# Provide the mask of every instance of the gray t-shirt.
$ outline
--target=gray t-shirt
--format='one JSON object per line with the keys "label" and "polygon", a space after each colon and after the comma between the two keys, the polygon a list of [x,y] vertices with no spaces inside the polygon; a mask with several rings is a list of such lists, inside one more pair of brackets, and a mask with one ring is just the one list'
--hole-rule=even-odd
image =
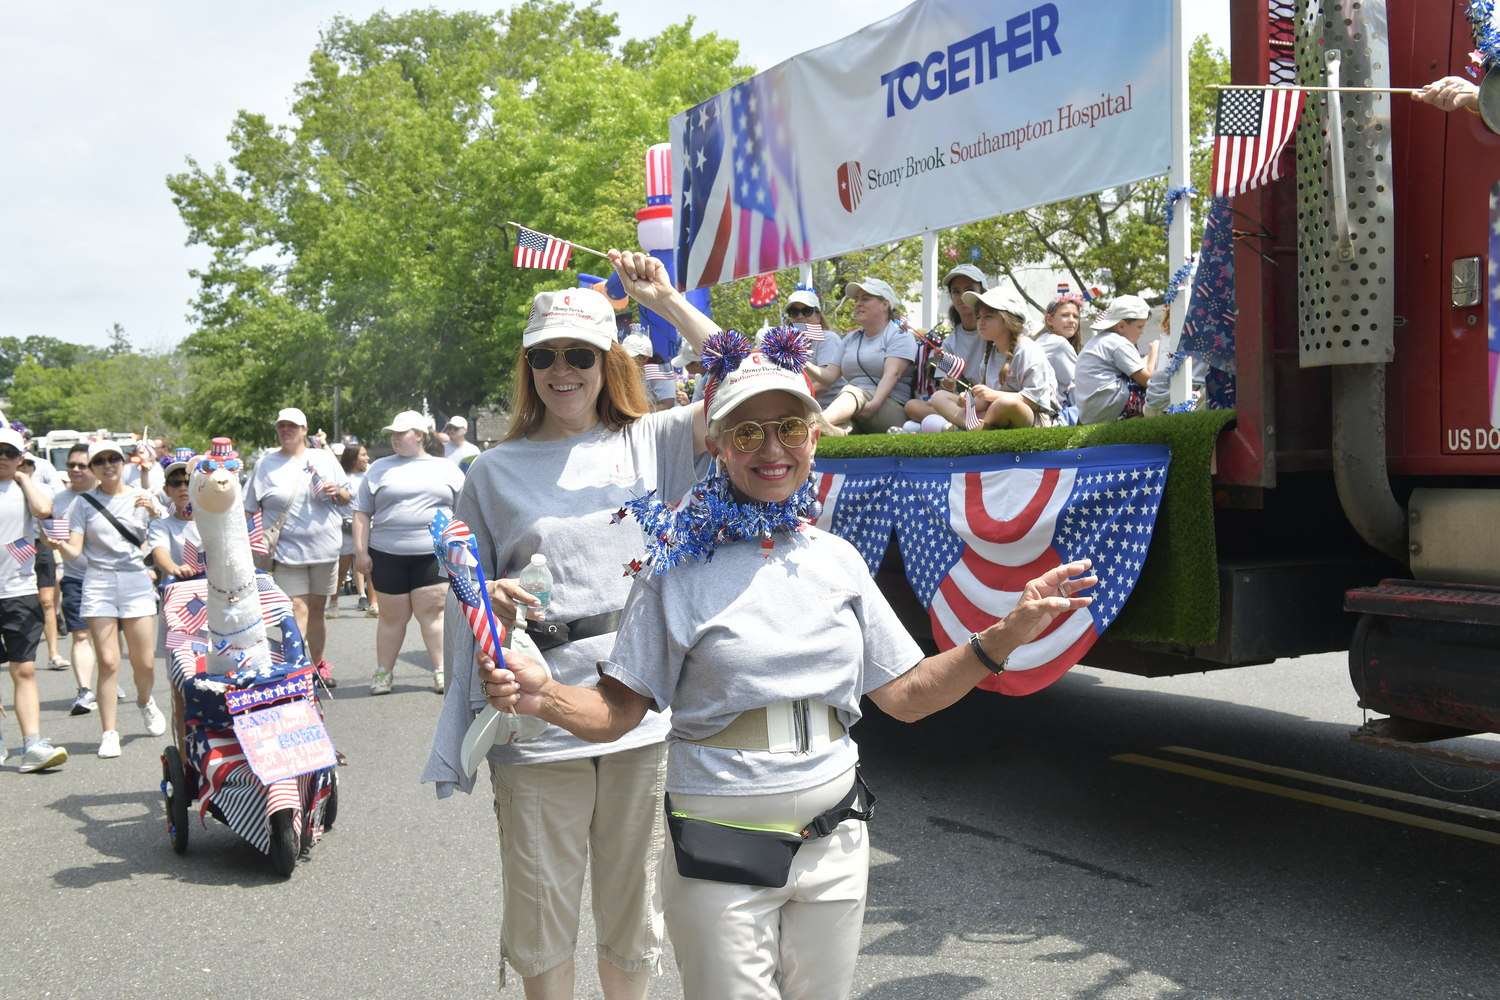
{"label": "gray t-shirt", "polygon": [[1036,404],[1042,413],[1054,415],[1058,412],[1057,389],[1054,372],[1043,349],[1032,339],[1022,335],[1017,338],[1015,349],[1010,358],[1006,377],[1001,388],[1007,391],[1018,393]]}
{"label": "gray t-shirt", "polygon": [[[101,512],[80,497],[68,506],[69,530],[83,535],[83,554],[87,559],[87,571],[146,572],[140,546],[129,543]],[[149,492],[139,487],[128,487],[112,498],[96,487],[86,493],[106,507],[113,516],[142,543],[147,539],[153,510],[157,517],[167,516],[165,510]],[[138,496],[147,496],[151,501],[151,510],[135,505]]]}
{"label": "gray t-shirt", "polygon": [[348,479],[338,461],[328,450],[310,448],[294,459],[274,450],[259,460],[246,486],[245,509],[250,513],[263,509],[263,524],[270,528],[296,492],[300,490],[300,500],[282,528],[274,557],[277,562],[289,565],[309,565],[337,561],[341,542],[342,508],[325,494],[310,493],[308,469],[314,471],[323,481],[347,490]]}
{"label": "gray t-shirt", "polygon": [[[614,519],[625,502],[656,488],[660,497],[680,498],[695,483],[693,425],[701,404],[648,414],[618,432],[600,425],[583,434],[559,441],[505,440],[479,456],[471,466],[455,512],[472,530],[486,580],[517,575],[537,552],[546,555],[553,580],[548,619],[566,622],[623,608],[632,582],[624,564],[641,557],[645,547],[640,528],[634,518]],[[484,705],[476,674],[473,636],[450,593],[444,620],[445,661],[450,664],[448,689],[422,780],[437,782],[439,797],[451,794],[455,783],[467,792],[473,784],[460,770],[461,741],[471,720]],[[554,726],[535,738],[492,748],[487,759],[499,764],[523,764],[592,757],[663,741],[669,721],[654,716],[613,744],[589,744]],[[563,684],[590,685],[597,682],[596,663],[607,655],[616,638],[612,632],[556,647],[544,653],[550,670]]]}
{"label": "gray t-shirt", "polygon": [[666,787],[671,792],[734,795],[781,793],[809,788],[837,777],[858,763],[857,747],[847,735],[818,750],[801,754],[728,750],[680,742],[714,735],[743,711],[806,697],[832,705],[847,730],[861,717],[860,698],[914,667],[925,655],[900,623],[853,545],[837,536],[809,527],[802,532],[775,536],[772,554],[765,556],[759,539],[719,547],[710,562],[685,562],[661,574],[641,573],[632,589],[619,635],[600,671],[653,700],[656,711],[672,710]]}
{"label": "gray t-shirt", "polygon": [[434,514],[441,511],[451,514],[465,482],[464,473],[451,461],[423,453],[413,457],[386,456],[370,464],[351,506],[352,510],[372,514],[369,548],[392,555],[419,555],[434,551],[429,526]]}
{"label": "gray t-shirt", "polygon": [[1078,358],[1075,373],[1075,398],[1080,409],[1079,424],[1090,424],[1114,421],[1119,418],[1129,398],[1133,374],[1146,366],[1134,344],[1117,332],[1109,331],[1100,333],[1087,343]]}
{"label": "gray t-shirt", "polygon": [[[53,518],[67,524],[69,520],[70,507],[82,495],[67,485],[53,497]],[[81,554],[77,560],[70,562],[61,557],[61,553],[57,553],[62,577],[81,580],[88,566],[87,556]]]}
{"label": "gray t-shirt", "polygon": [[[22,488],[13,480],[0,483],[0,542],[6,545],[23,540],[34,549],[37,545],[38,526]],[[23,562],[18,561],[9,550],[0,552],[0,598],[13,598],[37,593],[35,562],[34,554]]]}
{"label": "gray t-shirt", "polygon": [[[825,340],[812,344],[814,350],[812,363],[820,367],[828,365],[841,366],[844,342],[833,329],[823,330]],[[841,374],[830,389],[816,397],[816,401],[825,409],[835,400],[847,381]]]}
{"label": "gray t-shirt", "polygon": [[202,540],[194,521],[174,515],[155,520],[149,529],[148,542],[148,553],[159,547],[167,549],[172,562],[179,565],[183,563],[183,551],[184,543],[190,541],[198,548],[200,566],[202,562]]}
{"label": "gray t-shirt", "polygon": [[1036,335],[1035,342],[1041,347],[1053,369],[1058,391],[1059,403],[1063,405],[1069,402],[1074,383],[1077,354],[1070,342],[1058,334],[1044,330]]}
{"label": "gray t-shirt", "polygon": [[445,458],[456,466],[461,466],[464,460],[479,455],[481,450],[473,443],[466,441],[461,445],[455,446],[451,443],[444,443]]}
{"label": "gray t-shirt", "polygon": [[675,378],[671,380],[657,379],[648,381],[643,374],[641,379],[644,393],[648,401],[653,405],[669,400],[675,403],[677,385]]}
{"label": "gray t-shirt", "polygon": [[973,385],[987,385],[992,388],[1001,389],[1001,375],[1006,359],[1006,353],[998,346],[992,347],[986,364],[986,342],[977,331],[958,327],[950,332],[943,342],[943,352],[963,358],[966,363],[961,379]]}
{"label": "gray t-shirt", "polygon": [[[893,356],[913,363],[917,355],[917,340],[892,321],[873,339],[859,329],[844,337],[841,361],[841,375],[848,383],[872,393],[876,390],[883,376],[885,360]],[[890,395],[891,399],[903,404],[911,398],[910,369],[898,380]]]}

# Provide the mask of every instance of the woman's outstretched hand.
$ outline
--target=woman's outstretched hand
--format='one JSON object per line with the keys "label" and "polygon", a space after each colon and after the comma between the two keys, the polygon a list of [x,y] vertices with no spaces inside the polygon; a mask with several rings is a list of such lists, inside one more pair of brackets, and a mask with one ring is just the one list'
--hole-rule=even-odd
{"label": "woman's outstretched hand", "polygon": [[1093,598],[1073,596],[1097,584],[1097,576],[1080,576],[1091,568],[1091,560],[1085,559],[1055,567],[1027,584],[1017,604],[1001,623],[1004,629],[1019,646],[1031,641],[1047,628],[1059,615],[1071,610],[1090,606]]}

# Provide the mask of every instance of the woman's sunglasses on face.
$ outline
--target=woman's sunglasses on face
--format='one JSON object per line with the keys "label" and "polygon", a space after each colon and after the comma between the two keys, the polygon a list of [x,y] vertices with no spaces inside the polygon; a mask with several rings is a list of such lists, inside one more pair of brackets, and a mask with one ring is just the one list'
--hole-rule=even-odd
{"label": "woman's sunglasses on face", "polygon": [[778,421],[767,421],[763,423],[754,421],[745,421],[728,430],[729,435],[736,448],[742,452],[749,453],[757,451],[765,441],[765,425],[774,426],[779,440],[784,447],[795,448],[805,444],[809,437],[809,424],[801,417],[788,417]]}
{"label": "woman's sunglasses on face", "polygon": [[599,353],[591,348],[568,348],[560,352],[554,349],[537,347],[529,349],[525,354],[530,367],[536,370],[550,369],[555,363],[558,354],[560,353],[567,364],[577,370],[586,370],[594,367]]}
{"label": "woman's sunglasses on face", "polygon": [[815,310],[809,307],[790,306],[785,310],[787,317],[792,320],[809,319],[814,316]]}
{"label": "woman's sunglasses on face", "polygon": [[98,466],[123,464],[124,460],[122,455],[112,453],[98,456],[89,461],[90,468]]}
{"label": "woman's sunglasses on face", "polygon": [[21,458],[21,453],[13,448],[5,447],[7,448],[0,448],[0,459],[9,460],[15,460]]}

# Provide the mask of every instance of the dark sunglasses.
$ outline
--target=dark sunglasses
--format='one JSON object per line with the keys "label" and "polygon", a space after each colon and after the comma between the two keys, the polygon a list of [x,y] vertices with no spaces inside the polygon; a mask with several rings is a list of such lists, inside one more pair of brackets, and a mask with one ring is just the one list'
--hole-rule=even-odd
{"label": "dark sunglasses", "polygon": [[81,470],[79,471],[87,470],[90,466],[86,463],[67,462],[66,467],[69,471],[76,470]]}
{"label": "dark sunglasses", "polygon": [[765,441],[765,425],[775,426],[778,439],[784,447],[795,448],[807,442],[810,433],[808,422],[799,417],[788,417],[778,421],[767,421],[763,423],[754,421],[745,421],[728,430],[730,438],[738,450],[747,453],[756,452]]}
{"label": "dark sunglasses", "polygon": [[0,450],[0,459],[10,460],[14,460],[21,457],[21,453],[12,448],[4,448]]}
{"label": "dark sunglasses", "polygon": [[122,455],[113,453],[97,456],[88,462],[90,467],[100,465],[108,464],[112,465],[117,464],[123,464],[124,460]]}
{"label": "dark sunglasses", "polygon": [[168,487],[173,488],[185,486],[190,481],[184,477],[173,477],[167,479],[164,484]]}
{"label": "dark sunglasses", "polygon": [[525,353],[529,366],[536,370],[545,370],[553,367],[559,352],[570,367],[579,370],[591,369],[596,362],[599,353],[590,348],[570,348],[560,351],[539,347],[530,349]]}
{"label": "dark sunglasses", "polygon": [[785,312],[788,318],[794,319],[798,319],[806,317],[812,317],[817,311],[809,307],[801,307],[793,306],[787,308]]}

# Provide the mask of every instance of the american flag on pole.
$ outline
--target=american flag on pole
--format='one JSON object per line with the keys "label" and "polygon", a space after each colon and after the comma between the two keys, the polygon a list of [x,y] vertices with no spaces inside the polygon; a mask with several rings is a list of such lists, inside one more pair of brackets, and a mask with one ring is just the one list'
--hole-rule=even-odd
{"label": "american flag on pole", "polygon": [[643,375],[646,381],[675,381],[676,376],[670,366],[663,364],[648,363],[643,366]]}
{"label": "american flag on pole", "polygon": [[814,322],[808,322],[803,325],[803,331],[804,335],[809,342],[820,343],[825,341],[825,336],[821,324]]}
{"label": "american flag on pole", "polygon": [[983,419],[978,415],[972,389],[964,393],[965,403],[964,415],[965,429],[970,431],[982,428],[984,423]]}
{"label": "american flag on pole", "polygon": [[55,541],[64,542],[69,541],[70,533],[68,521],[66,517],[60,518],[46,518],[41,521],[43,533],[49,538]]}
{"label": "american flag on pole", "polygon": [[480,647],[491,655],[498,663],[503,662],[498,648],[504,641],[505,625],[495,620],[484,588],[483,573],[479,562],[476,544],[466,523],[440,511],[434,515],[429,527],[438,559],[448,576],[452,591]]}
{"label": "american flag on pole", "polygon": [[852,542],[874,573],[895,530],[912,588],[929,613],[934,639],[940,649],[952,648],[1002,618],[1013,607],[1026,583],[1063,562],[1089,557],[1100,584],[1079,596],[1093,596],[1093,605],[1060,616],[1039,637],[1012,654],[1006,672],[979,685],[1010,695],[1028,694],[1047,686],[1074,665],[1118,614],[1132,590],[1146,556],[1171,456],[1166,446],[1124,445],[1055,452],[986,455],[955,459],[873,459],[821,462],[813,477],[824,509],[816,524]]}
{"label": "american flag on pole", "polygon": [[942,378],[956,380],[960,379],[966,367],[966,360],[956,355],[944,353],[939,355],[933,362]]}
{"label": "american flag on pole", "polygon": [[1243,193],[1280,176],[1280,154],[1293,135],[1305,98],[1305,92],[1299,89],[1277,88],[1270,90],[1222,90],[1218,92],[1213,171],[1213,195],[1230,196]]}
{"label": "american flag on pole", "polygon": [[572,244],[526,228],[521,227],[517,236],[513,256],[513,266],[562,270],[566,268],[571,254]]}
{"label": "american flag on pole", "polygon": [[269,555],[269,548],[263,531],[263,516],[261,511],[257,511],[247,519],[248,538],[252,552],[263,555]]}
{"label": "american flag on pole", "polygon": [[755,76],[673,118],[673,163],[684,165],[682,185],[676,196],[674,223],[677,233],[678,285],[686,291],[792,266],[811,257],[804,224],[803,195],[792,158],[790,108],[784,65]]}
{"label": "american flag on pole", "polygon": [[6,549],[18,563],[25,563],[35,558],[36,550],[29,540],[22,538],[6,544]]}

